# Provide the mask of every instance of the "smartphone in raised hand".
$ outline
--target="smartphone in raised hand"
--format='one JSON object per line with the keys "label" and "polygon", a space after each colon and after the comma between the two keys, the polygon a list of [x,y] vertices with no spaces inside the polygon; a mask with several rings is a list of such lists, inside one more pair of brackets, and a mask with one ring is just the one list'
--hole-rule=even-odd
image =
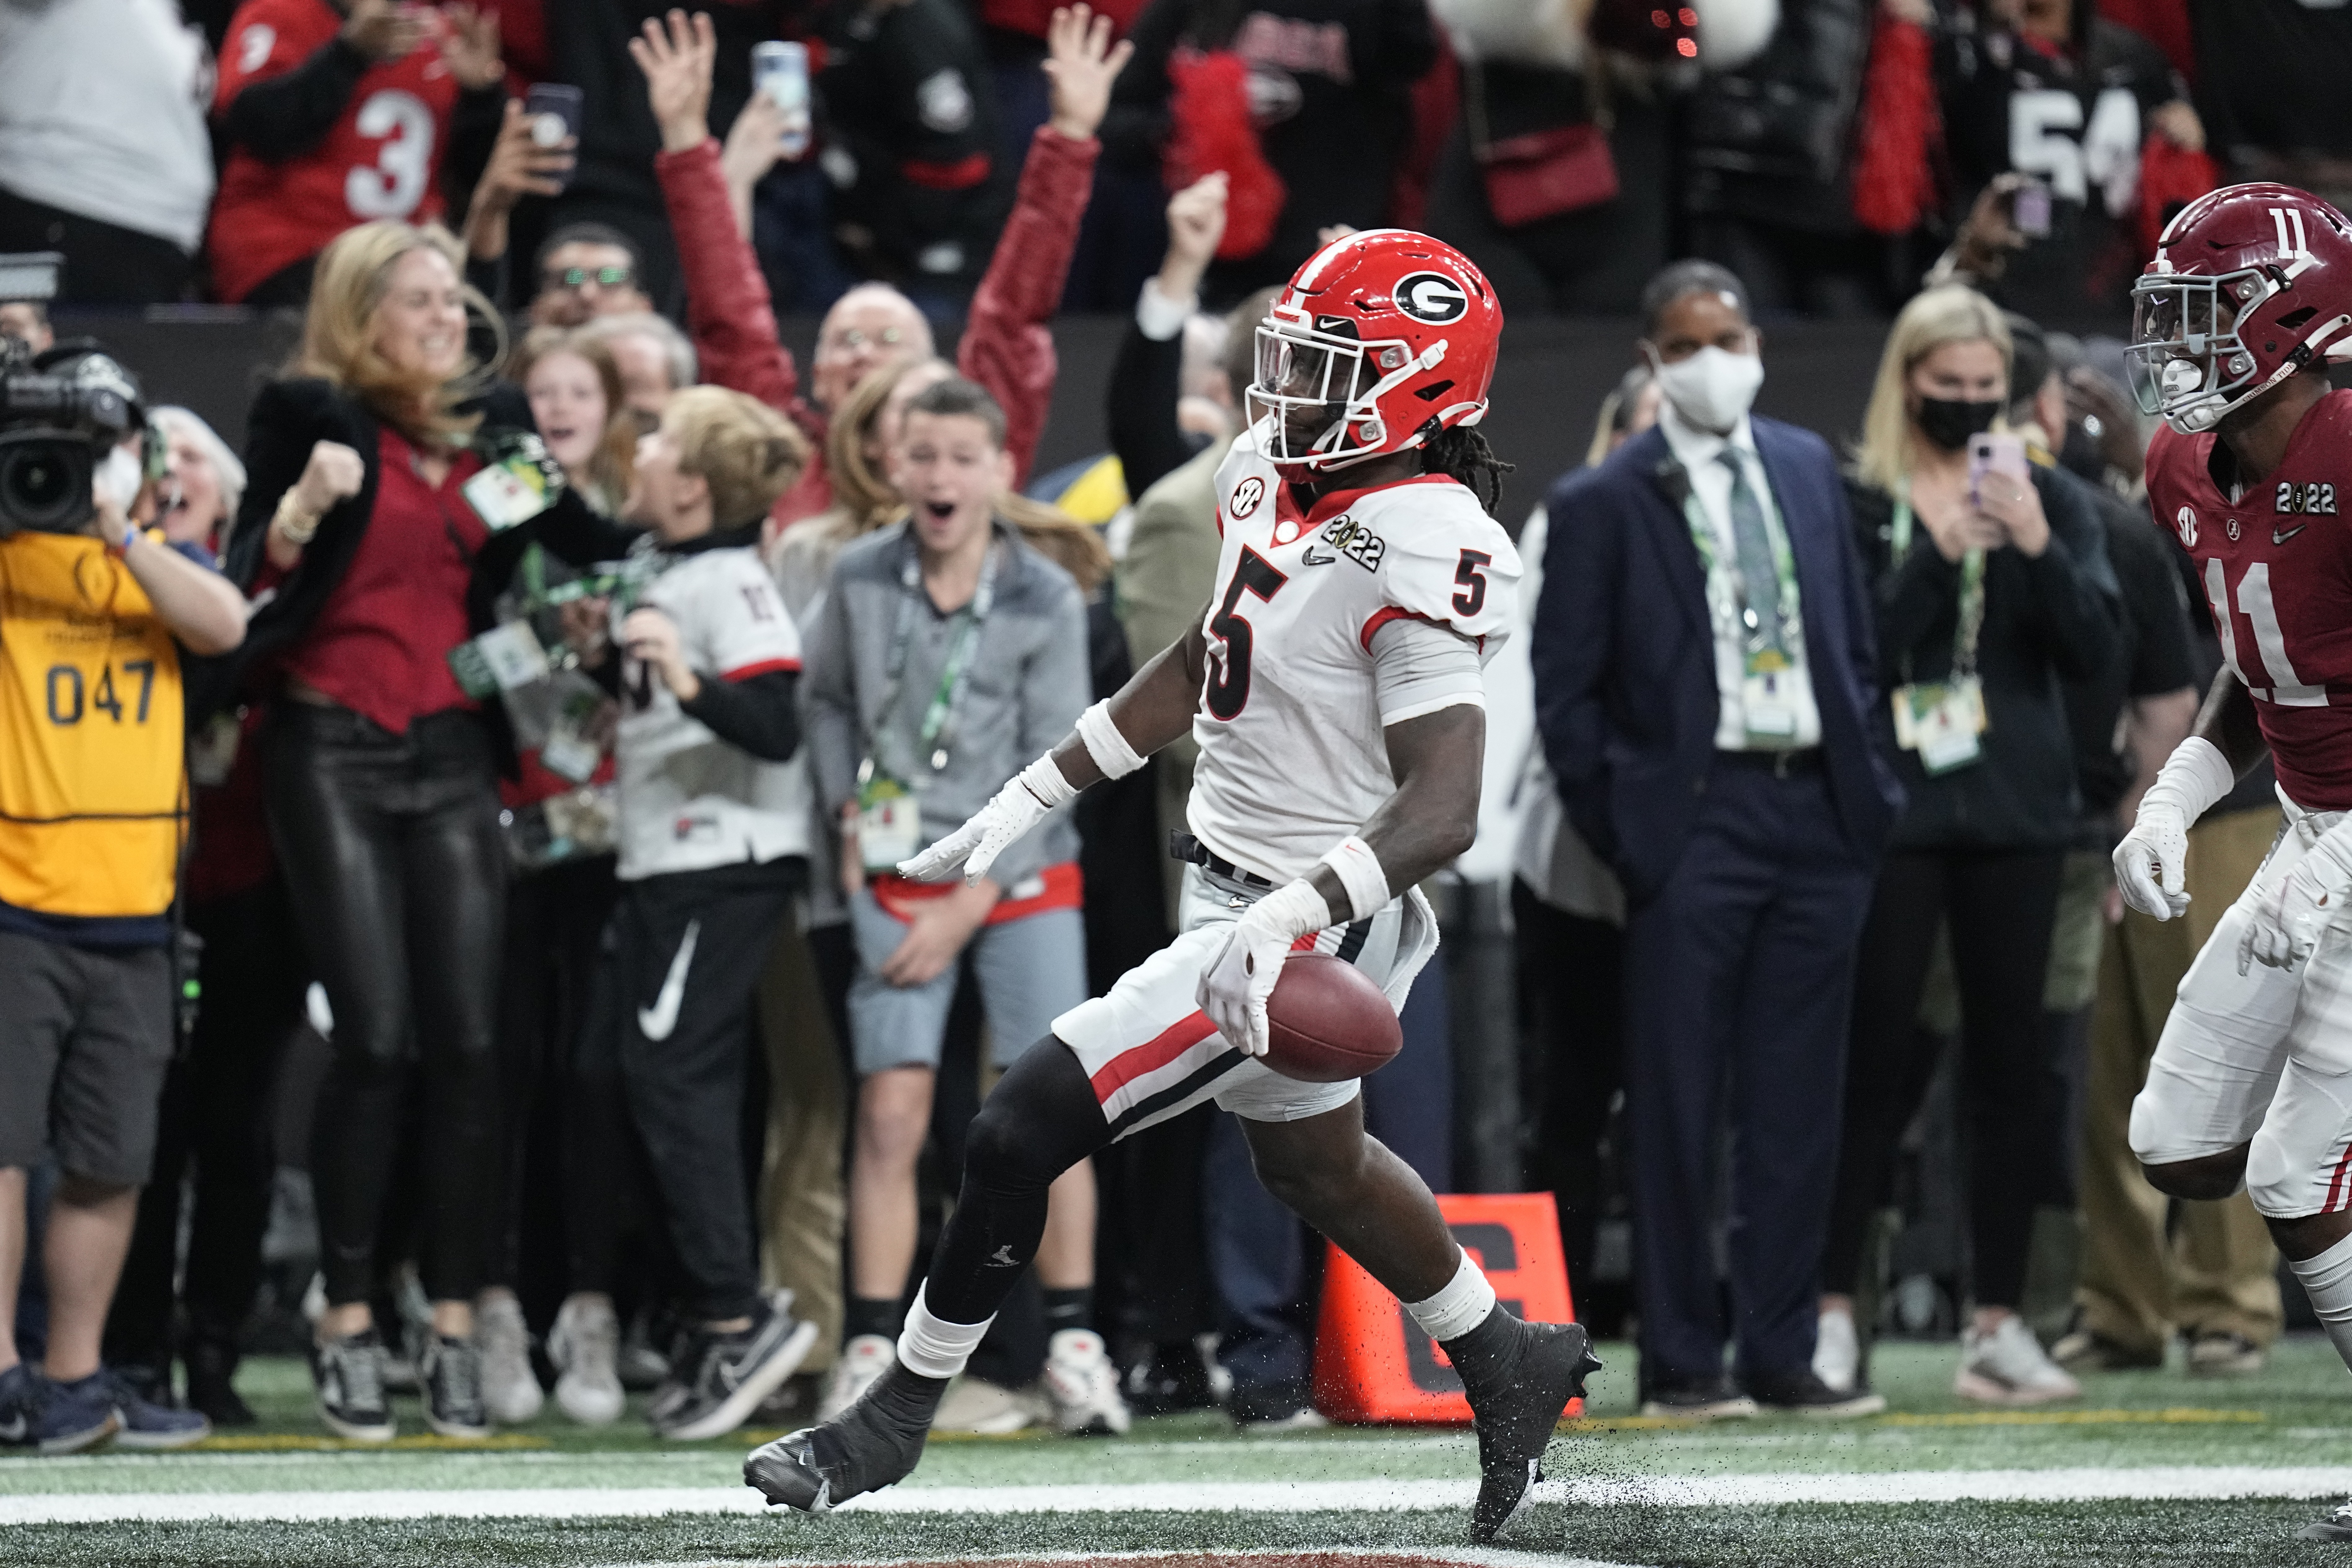
{"label": "smartphone in raised hand", "polygon": [[782,112],[785,122],[782,139],[782,157],[793,162],[806,155],[811,141],[809,58],[806,46],[793,41],[764,41],[752,47],[751,69],[754,90],[766,94]]}
{"label": "smartphone in raised hand", "polygon": [[1968,479],[1970,505],[1981,510],[1981,480],[1987,474],[1999,473],[2012,477],[2020,485],[2030,482],[2030,468],[2021,437],[2007,432],[1983,432],[1970,437]]}
{"label": "smartphone in raised hand", "polygon": [[2051,187],[2039,182],[2030,182],[2020,186],[2011,198],[2011,219],[2018,231],[2028,239],[2046,238],[2052,227],[2053,200]]}
{"label": "smartphone in raised hand", "polygon": [[[578,87],[558,83],[542,83],[530,86],[525,99],[525,112],[534,143],[542,149],[560,146],[567,137],[575,140],[580,136],[583,119],[584,94]],[[568,171],[554,176],[562,185],[568,186],[572,174]]]}

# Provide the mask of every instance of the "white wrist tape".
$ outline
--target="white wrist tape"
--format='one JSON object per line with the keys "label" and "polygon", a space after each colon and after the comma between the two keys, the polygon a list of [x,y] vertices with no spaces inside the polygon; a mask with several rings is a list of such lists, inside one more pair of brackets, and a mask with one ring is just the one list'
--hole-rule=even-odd
{"label": "white wrist tape", "polygon": [[2143,797],[2142,811],[2149,801],[2179,808],[2186,824],[2193,826],[2204,812],[2230,794],[2236,784],[2235,773],[2221,751],[2201,736],[2190,736],[2173,751]]}
{"label": "white wrist tape", "polygon": [[1304,878],[1288,882],[1260,898],[1243,916],[1244,922],[1289,941],[1324,929],[1331,923],[1329,908],[1324,895]]}
{"label": "white wrist tape", "polygon": [[1365,919],[1387,905],[1392,897],[1388,879],[1374,852],[1360,837],[1349,835],[1318,862],[1334,870],[1349,900],[1349,919]]}
{"label": "white wrist tape", "polygon": [[1075,798],[1079,792],[1068,781],[1049,753],[1036,759],[1017,775],[1013,783],[1026,790],[1047,811]]}
{"label": "white wrist tape", "polygon": [[1119,779],[1143,768],[1146,758],[1137,753],[1108,714],[1108,700],[1101,700],[1083,710],[1076,722],[1076,731],[1089,755],[1107,779]]}

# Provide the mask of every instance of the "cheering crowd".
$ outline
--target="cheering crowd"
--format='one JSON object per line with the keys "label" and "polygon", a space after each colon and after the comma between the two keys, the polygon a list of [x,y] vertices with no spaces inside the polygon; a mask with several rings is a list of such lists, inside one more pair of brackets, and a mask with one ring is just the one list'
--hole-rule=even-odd
{"label": "cheering crowd", "polygon": [[[41,769],[0,771],[0,1442],[174,1447],[253,1417],[236,1391],[285,1165],[307,1173],[308,1352],[321,1421],[346,1439],[390,1440],[406,1391],[438,1434],[625,1413],[679,1440],[850,1405],[889,1367],[975,1108],[1003,1068],[1170,936],[1190,773],[1183,743],[1050,817],[970,887],[898,874],[1201,616],[1218,560],[1214,471],[1244,425],[1271,286],[1360,228],[1414,220],[1485,267],[1507,311],[1634,315],[1633,366],[1517,540],[1530,574],[1489,679],[1487,749],[1507,759],[1527,1184],[1551,1191],[1587,1318],[1639,1325],[1644,1407],[1673,1416],[1870,1413],[1869,1344],[1881,1330],[1957,1331],[1958,1392],[1998,1405],[2071,1398],[2073,1368],[2156,1364],[2178,1331],[2197,1373],[2251,1371],[2284,1321],[2273,1253],[2244,1196],[2168,1209],[2139,1176],[2122,1124],[2200,929],[2122,910],[2106,858],[2222,659],[2192,569],[2140,500],[2145,437],[2113,338],[2043,330],[2116,308],[2163,219],[2270,144],[2221,49],[2190,108],[2192,6],[2140,5],[2156,42],[2080,4],[1617,8],[1553,31],[1471,4],[1360,0],[1328,21],[1209,5],[719,6],[712,14],[257,0],[184,29],[163,0],[54,0],[0,12],[0,249],[60,254],[59,307],[208,300],[300,310],[299,346],[254,399],[240,455],[187,410],[147,409],[146,469],[101,497],[86,546],[169,700],[137,704],[151,800],[43,808]],[[1245,1427],[1311,1423],[1306,1237],[1259,1185],[1233,1116],[1204,1107],[1079,1163],[1053,1183],[1035,1267],[936,1418],[949,1430],[1124,1432],[1133,1413],[1219,1402]],[[1772,319],[1797,311],[1893,315],[1860,431],[1814,433],[1751,416]],[[1370,1128],[1437,1192],[1454,1188],[1449,1011],[1435,971],[1405,1005],[1403,1057],[1364,1085]],[[1032,473],[1057,373],[1051,321],[1079,308],[1130,313],[1105,388],[1117,497]],[[1941,1319],[1885,1296],[1922,1107],[1960,1129],[1968,1219]],[[79,758],[131,664],[49,662],[0,599],[18,755]],[[2196,829],[2205,916],[2252,877],[2279,818],[2258,774]],[[1805,83],[1840,152],[1772,160],[1707,105]],[[136,819],[187,850],[172,877],[85,885]],[[752,44],[801,39],[820,111],[751,84]],[[34,596],[62,545],[31,529],[0,537],[0,586]],[[778,339],[779,309],[824,312],[806,377]],[[0,333],[49,351],[47,311],[0,304]],[[2023,103],[2046,111],[2032,150],[2006,140]]]}

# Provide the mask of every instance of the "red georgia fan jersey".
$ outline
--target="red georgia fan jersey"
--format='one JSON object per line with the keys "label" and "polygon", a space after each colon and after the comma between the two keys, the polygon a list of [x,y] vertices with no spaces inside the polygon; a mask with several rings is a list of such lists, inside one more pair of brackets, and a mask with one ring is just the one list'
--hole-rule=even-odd
{"label": "red georgia fan jersey", "polygon": [[[370,66],[338,121],[314,146],[281,163],[267,162],[241,145],[229,152],[207,237],[216,292],[235,303],[275,273],[323,249],[337,234],[373,218],[425,220],[440,214],[439,174],[446,135],[459,88],[430,38],[404,59]],[[244,88],[293,69],[335,36],[345,20],[326,0],[246,0],[233,17],[220,57],[215,113],[225,113]]]}
{"label": "red georgia fan jersey", "polygon": [[2277,469],[2232,502],[2218,487],[2208,466],[2216,435],[2187,436],[2160,427],[2148,450],[2146,485],[2157,521],[2173,528],[2195,562],[2228,665],[2252,694],[2282,787],[2296,805],[2315,812],[2352,808],[2352,519],[2343,514],[2352,509],[2352,392],[2337,391],[2305,414]]}

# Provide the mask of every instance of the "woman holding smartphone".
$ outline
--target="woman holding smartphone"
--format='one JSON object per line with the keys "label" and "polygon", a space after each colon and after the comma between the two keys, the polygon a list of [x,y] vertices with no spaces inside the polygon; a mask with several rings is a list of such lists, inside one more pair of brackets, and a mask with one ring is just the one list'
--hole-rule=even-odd
{"label": "woman holding smartphone", "polygon": [[1876,584],[1879,739],[1906,784],[1909,804],[1886,851],[1861,942],[1851,1031],[1843,1150],[1825,1256],[1818,1372],[1837,1388],[1862,1383],[1853,1303],[1874,1215],[1886,1198],[1895,1148],[1925,1092],[1936,1058],[1921,1047],[1916,1017],[1937,931],[1948,928],[1962,1005],[1963,1103],[1969,1131],[1975,1304],[1955,1385],[1961,1396],[1996,1405],[2035,1404],[2079,1393],[2018,1315],[2033,1207],[2032,1099],[2041,1079],[2042,997],[2062,865],[2076,814],[2074,753],[2059,682],[2093,674],[2106,656],[2118,615],[2098,521],[2027,463],[2016,437],[2000,434],[2010,401],[2011,334],[2000,310],[1977,292],[1955,285],[1921,293],[1898,316],[1884,352],[1847,489],[1862,555]]}

